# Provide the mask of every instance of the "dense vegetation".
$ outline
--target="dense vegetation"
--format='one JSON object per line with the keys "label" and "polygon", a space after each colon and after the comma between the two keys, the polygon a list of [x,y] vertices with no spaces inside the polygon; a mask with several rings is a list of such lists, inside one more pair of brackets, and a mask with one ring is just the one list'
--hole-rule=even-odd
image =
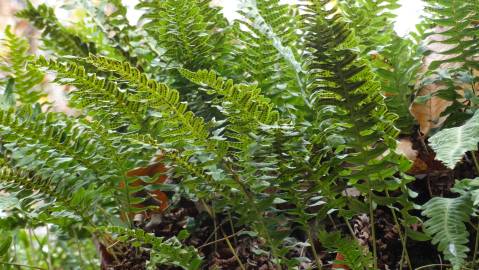
{"label": "dense vegetation", "polygon": [[[308,0],[296,5],[281,4],[279,0],[244,1],[239,20],[229,22],[209,0],[142,0],[137,7],[143,14],[138,25],[131,25],[126,16],[127,10],[119,0],[75,1],[87,14],[79,22],[66,26],[58,20],[53,9],[45,5],[34,6],[30,2],[15,16],[27,20],[41,32],[41,53],[32,55],[27,38],[16,35],[11,27],[6,28],[0,67],[0,211],[0,269],[14,269],[192,269],[477,269],[479,258],[479,207],[479,165],[478,160],[479,124],[477,79],[479,0],[427,0],[425,19],[409,37],[399,37],[393,30],[394,10],[399,7],[396,0]],[[72,113],[57,112],[45,94],[49,84],[64,86]],[[54,80],[48,82],[46,74],[53,74]]]}

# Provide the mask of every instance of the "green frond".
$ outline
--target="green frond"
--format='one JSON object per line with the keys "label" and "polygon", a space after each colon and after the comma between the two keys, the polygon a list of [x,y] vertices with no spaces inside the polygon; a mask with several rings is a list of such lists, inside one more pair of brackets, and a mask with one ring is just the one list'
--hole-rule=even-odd
{"label": "green frond", "polygon": [[352,269],[374,269],[371,268],[373,260],[372,255],[369,251],[360,245],[356,239],[348,239],[342,238],[340,233],[336,232],[332,233],[329,233],[325,231],[320,231],[318,237],[321,244],[325,246],[329,251],[336,252],[344,256],[344,259],[340,261],[335,261],[336,264],[345,265]]}
{"label": "green frond", "polygon": [[28,208],[37,208],[37,211],[41,211],[54,203],[60,204],[66,208],[82,214],[88,211],[93,203],[97,200],[98,190],[86,189],[81,188],[73,193],[65,193],[62,189],[58,187],[58,183],[54,176],[40,173],[19,167],[14,167],[3,163],[0,168],[0,186],[3,191],[7,191],[19,200],[23,209],[33,211]]}
{"label": "green frond", "polygon": [[143,104],[150,108],[164,114],[162,117],[178,122],[179,126],[176,128],[168,130],[163,136],[166,138],[179,138],[195,140],[199,145],[204,144],[209,135],[209,131],[207,126],[202,118],[198,117],[192,112],[187,110],[187,104],[180,101],[179,93],[177,90],[169,88],[168,86],[150,79],[144,74],[126,62],[122,63],[118,61],[99,56],[90,55],[87,61],[94,66],[101,70],[115,73],[120,79],[128,81],[137,88],[137,92],[128,99]]}
{"label": "green frond", "polygon": [[[131,25],[127,17],[127,8],[121,1],[115,0],[110,0],[94,3],[88,0],[75,0],[83,6],[88,13],[91,24],[95,25],[96,34],[103,37],[102,42],[106,44],[109,50],[102,50],[100,42],[95,42],[99,47],[97,51],[106,56],[121,60],[125,60],[135,65],[140,66],[143,70],[152,72],[157,69],[161,61],[156,58],[162,55],[158,50],[158,46],[154,40],[150,37],[144,29]],[[112,10],[112,13],[106,14],[105,10]]]}
{"label": "green frond", "polygon": [[454,269],[461,269],[465,262],[469,249],[467,245],[469,233],[465,225],[469,220],[473,212],[472,201],[468,195],[464,195],[456,198],[445,198],[435,197],[422,206],[423,212],[421,213],[429,218],[424,224],[425,232],[432,237],[432,243],[438,245],[438,249],[444,253],[445,259],[451,262]]}
{"label": "green frond", "polygon": [[108,149],[95,134],[82,125],[74,121],[68,120],[60,114],[35,112],[26,107],[14,111],[0,111],[0,138],[14,165],[18,167],[27,167],[31,170],[51,175],[52,180],[57,181],[56,186],[67,194],[80,188],[92,185],[100,186],[113,184],[115,178],[119,176],[118,169],[107,156],[116,154],[115,149]]}
{"label": "green frond", "polygon": [[85,42],[81,38],[70,31],[61,24],[55,15],[54,9],[44,4],[42,4],[35,8],[31,2],[27,0],[27,7],[16,14],[17,17],[26,19],[32,22],[35,27],[42,31],[43,40],[46,47],[56,52],[60,53],[60,55],[65,55],[88,56],[89,53],[96,53],[96,49],[94,44]]}
{"label": "green frond", "polygon": [[[478,69],[478,65],[475,59],[479,52],[479,48],[474,40],[477,36],[477,27],[474,22],[479,19],[479,14],[478,10],[479,4],[477,1],[453,1],[431,0],[425,0],[426,5],[425,10],[431,15],[426,21],[432,26],[426,36],[430,36],[430,44],[449,46],[444,50],[434,52],[443,56],[429,65],[429,70],[433,70],[446,63],[456,63],[461,64],[462,68],[467,69]],[[431,37],[438,34],[442,38],[438,41],[436,37]]]}
{"label": "green frond", "polygon": [[38,102],[45,94],[39,89],[35,87],[43,81],[44,75],[34,67],[27,64],[33,60],[33,56],[28,53],[30,47],[28,41],[24,38],[19,37],[12,33],[10,26],[7,26],[5,33],[5,38],[2,43],[1,46],[7,49],[7,50],[4,56],[0,58],[0,71],[4,72],[7,77],[13,78],[14,86],[14,93],[17,99],[22,103],[26,104]]}
{"label": "green frond", "polygon": [[166,240],[164,238],[155,236],[151,233],[147,233],[143,230],[139,229],[129,229],[121,227],[111,226],[107,227],[100,227],[95,229],[98,231],[104,233],[110,233],[115,234],[118,241],[127,242],[136,247],[141,247],[150,250],[150,259],[146,269],[157,269],[157,266],[164,265],[171,265],[179,267],[186,270],[196,270],[200,268],[202,260],[197,251],[197,250],[191,247],[184,247],[178,239],[174,237]]}
{"label": "green frond", "polygon": [[[324,8],[329,1],[322,1],[318,0],[307,9],[306,20],[313,26],[310,30],[309,43],[313,57],[311,67],[311,73],[312,81],[309,89],[312,94],[312,103],[321,108],[332,108],[337,113],[334,124],[342,127],[335,131],[342,135],[356,151],[360,151],[380,141],[390,146],[395,144],[394,139],[398,134],[398,130],[393,125],[396,116],[387,111],[381,91],[381,86],[375,75],[365,62],[359,58],[354,50],[357,46],[356,37],[350,32],[340,16],[329,16],[335,13],[335,9],[328,9]],[[330,121],[327,115],[319,116],[326,117],[325,121]],[[377,156],[382,154],[378,149]]]}
{"label": "green frond", "polygon": [[274,110],[274,106],[270,100],[261,94],[261,90],[254,85],[238,84],[234,84],[232,80],[227,80],[217,75],[215,71],[201,70],[194,72],[184,69],[179,69],[180,73],[186,78],[192,82],[201,86],[206,86],[215,92],[208,93],[217,95],[222,98],[222,105],[228,112],[229,122],[231,118],[238,117],[243,124],[251,123],[252,120],[259,124],[273,124],[278,121],[279,117],[278,112]]}
{"label": "green frond", "polygon": [[441,161],[450,168],[453,169],[459,161],[461,161],[466,152],[477,150],[479,141],[479,110],[477,110],[471,119],[470,119],[462,126],[451,128],[441,130],[429,138],[429,144],[436,154],[436,159]]}
{"label": "green frond", "polygon": [[469,107],[477,107],[475,82],[478,80],[477,71],[479,67],[477,60],[479,49],[476,40],[478,35],[477,24],[479,17],[479,3],[475,1],[456,1],[426,0],[425,10],[428,14],[424,20],[428,28],[423,35],[426,45],[426,70],[421,74],[419,86],[441,85],[442,90],[433,92],[429,95],[421,96],[419,100],[426,101],[434,96],[452,103],[442,114],[448,116],[442,127],[452,127],[461,125],[472,116]]}
{"label": "green frond", "polygon": [[144,27],[147,31],[165,51],[163,56],[169,59],[174,66],[183,66],[187,68],[194,69],[214,67],[216,59],[220,58],[223,48],[223,40],[222,35],[229,24],[217,8],[210,6],[210,0],[170,0],[162,1],[142,0],[138,7],[145,11],[143,18],[146,22]]}
{"label": "green frond", "polygon": [[361,49],[361,54],[364,55],[374,50],[379,50],[384,44],[388,44],[395,35],[394,30],[394,25],[396,16],[394,12],[400,7],[399,0],[338,0],[338,8],[341,13],[348,21],[348,25],[358,39]]}
{"label": "green frond", "polygon": [[65,85],[71,85],[77,88],[70,93],[70,104],[78,108],[85,109],[97,119],[114,129],[126,126],[133,130],[140,129],[146,116],[147,107],[144,104],[130,100],[128,92],[120,88],[116,83],[106,79],[97,77],[96,74],[90,74],[86,72],[85,67],[72,62],[68,62],[64,64],[53,60],[47,60],[41,56],[36,62],[36,64],[49,70],[55,71],[57,75],[56,82]]}
{"label": "green frond", "polygon": [[419,45],[408,39],[404,39],[396,36],[391,40],[387,46],[383,46],[378,52],[377,58],[371,61],[375,72],[380,80],[383,93],[386,97],[385,101],[389,111],[398,115],[398,119],[395,123],[400,130],[404,134],[408,133],[413,130],[413,126],[415,122],[409,110],[410,105],[412,101],[414,92],[414,86],[419,70],[421,66]]}
{"label": "green frond", "polygon": [[[234,29],[239,43],[234,52],[240,71],[246,73],[248,81],[256,83],[263,90],[265,95],[273,99],[278,108],[282,111],[295,110],[294,114],[302,117],[309,105],[306,96],[306,86],[304,64],[300,56],[304,50],[304,42],[295,31],[302,28],[298,9],[288,4],[280,4],[278,0],[264,0],[253,3],[246,3],[239,13],[244,17]],[[244,31],[240,25],[244,27]]]}

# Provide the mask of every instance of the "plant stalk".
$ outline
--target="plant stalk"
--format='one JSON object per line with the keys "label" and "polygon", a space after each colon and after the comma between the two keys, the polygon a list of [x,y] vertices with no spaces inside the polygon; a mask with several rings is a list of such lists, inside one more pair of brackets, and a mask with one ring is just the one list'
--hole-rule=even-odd
{"label": "plant stalk", "polygon": [[[398,231],[401,242],[403,249],[405,258],[408,265],[408,269],[411,270],[412,270],[412,267],[406,244],[406,238],[402,233],[401,227],[398,220],[397,216],[394,209],[392,207],[391,210],[395,224],[398,226]],[[389,200],[391,198],[388,190],[386,190],[386,195]],[[402,267],[402,260],[401,263],[400,267]]]}
{"label": "plant stalk", "polygon": [[319,257],[316,249],[314,244],[314,240],[311,233],[310,226],[308,225],[306,229],[309,242],[310,242],[313,255],[317,265],[318,270],[321,270],[322,268],[322,263]]}
{"label": "plant stalk", "polygon": [[[479,247],[479,229],[478,231],[476,227],[476,232],[474,249],[472,263],[472,269],[475,269],[477,256],[478,251]],[[479,176],[479,163],[476,156],[476,151],[472,151],[472,156],[476,170]]]}
{"label": "plant stalk", "polygon": [[23,267],[33,269],[43,270],[47,270],[47,269],[40,267],[33,266],[21,264],[15,263],[4,262],[0,262],[0,265],[7,265],[19,267]]}
{"label": "plant stalk", "polygon": [[368,189],[368,198],[369,210],[371,229],[372,240],[373,254],[373,260],[374,258],[373,265],[373,269],[377,269],[377,258],[378,260],[377,254],[376,235],[375,228],[375,224],[374,213],[372,195],[373,195],[371,186],[369,180],[365,180],[367,181]]}

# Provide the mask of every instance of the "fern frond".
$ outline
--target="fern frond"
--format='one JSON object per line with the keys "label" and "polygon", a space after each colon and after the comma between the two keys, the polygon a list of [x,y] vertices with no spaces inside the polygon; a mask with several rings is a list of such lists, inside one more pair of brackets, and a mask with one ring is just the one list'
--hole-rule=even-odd
{"label": "fern frond", "polygon": [[[426,5],[425,10],[431,15],[427,20],[429,24],[436,27],[431,27],[430,31],[425,35],[431,37],[430,44],[445,45],[448,49],[434,52],[443,56],[429,65],[429,70],[433,70],[446,63],[456,63],[461,65],[463,69],[478,69],[479,67],[475,60],[479,52],[479,48],[475,41],[477,37],[477,26],[474,22],[479,18],[478,5],[477,1],[455,1],[457,2],[434,0],[425,0]],[[442,39],[438,39],[432,37],[434,35],[440,35]],[[438,34],[437,29],[441,29]]]}
{"label": "fern frond", "polygon": [[[343,136],[356,151],[362,151],[381,140],[386,145],[378,146],[377,151],[367,151],[370,153],[362,153],[363,157],[370,156],[362,161],[372,160],[379,156],[390,146],[395,145],[394,138],[398,135],[398,131],[393,124],[396,116],[387,111],[381,91],[380,85],[374,74],[368,66],[353,50],[357,45],[355,36],[350,32],[340,16],[331,17],[335,13],[335,9],[324,9],[328,1],[317,0],[309,8],[306,17],[314,27],[310,30],[309,45],[312,50],[313,58],[311,66],[311,73],[312,81],[310,85],[314,104],[323,108],[330,106],[337,112],[333,125],[338,125],[339,129],[334,131]],[[328,93],[327,98],[324,100],[324,93]],[[325,121],[332,121],[325,116]]]}
{"label": "fern frond", "polygon": [[146,116],[147,107],[139,102],[131,101],[127,92],[120,89],[116,83],[109,80],[97,77],[96,74],[88,74],[83,66],[77,64],[69,61],[65,64],[52,60],[46,60],[42,55],[36,62],[37,65],[41,66],[57,73],[56,82],[65,85],[72,85],[78,88],[70,93],[71,98],[70,102],[75,107],[85,109],[96,117],[100,121],[104,122],[114,129],[125,126],[136,128],[140,128]]}
{"label": "fern frond", "polygon": [[72,33],[60,23],[55,14],[54,9],[44,4],[40,4],[36,9],[31,2],[27,0],[27,7],[16,14],[17,17],[27,19],[33,23],[35,27],[42,31],[43,40],[46,47],[56,52],[60,53],[60,55],[65,55],[88,56],[89,53],[96,53],[96,49],[94,44],[83,41],[80,37]]}
{"label": "fern frond", "polygon": [[441,161],[450,168],[453,169],[459,161],[461,161],[467,151],[473,151],[478,149],[479,137],[479,110],[477,110],[471,119],[470,119],[462,126],[451,128],[441,130],[429,138],[429,144],[436,154],[436,159]]}
{"label": "fern frond", "polygon": [[45,208],[55,203],[63,206],[66,208],[82,215],[92,210],[91,205],[98,200],[99,189],[88,189],[81,188],[73,193],[66,193],[59,187],[58,182],[54,176],[40,172],[35,172],[24,168],[11,166],[3,163],[0,168],[0,181],[1,189],[12,194],[20,200],[22,208],[26,210],[30,208],[36,208],[40,211]]}
{"label": "fern frond", "polygon": [[432,84],[441,85],[442,90],[420,97],[425,101],[433,96],[453,103],[442,113],[448,117],[441,126],[445,127],[452,127],[461,125],[472,116],[468,107],[477,105],[474,99],[477,86],[474,84],[478,81],[477,71],[479,67],[477,60],[479,53],[479,47],[476,41],[478,37],[477,24],[479,17],[479,3],[475,1],[454,1],[426,0],[425,10],[428,14],[425,20],[429,29],[423,35],[427,44],[425,53],[427,70],[420,77],[420,86],[424,87]]}
{"label": "fern frond", "polygon": [[[115,149],[109,149],[91,132],[83,126],[73,121],[69,121],[57,114],[51,113],[41,113],[33,111],[27,107],[15,111],[0,111],[0,136],[5,148],[12,154],[11,158],[15,165],[20,167],[28,165],[31,170],[37,170],[52,175],[60,188],[67,192],[92,184],[99,185],[111,184],[114,179],[119,176],[118,169],[107,156],[115,153]],[[82,181],[77,181],[79,176]]]}
{"label": "fern frond", "polygon": [[278,0],[263,0],[245,4],[239,13],[245,18],[238,22],[247,29],[243,30],[238,26],[235,32],[240,43],[235,52],[237,60],[240,64],[240,69],[248,75],[247,79],[258,84],[266,96],[271,97],[281,111],[286,111],[292,108],[296,109],[295,115],[302,115],[309,105],[306,96],[306,83],[304,77],[304,65],[300,57],[304,49],[303,41],[298,36],[294,29],[301,29],[298,8],[285,4],[280,4]]}
{"label": "fern frond", "polygon": [[148,269],[158,269],[155,267],[162,265],[171,265],[180,267],[186,270],[196,270],[200,268],[202,260],[197,251],[191,247],[184,247],[177,238],[165,239],[161,237],[157,237],[140,229],[129,229],[121,227],[111,226],[107,227],[100,227],[95,229],[102,233],[110,233],[115,234],[118,240],[123,242],[127,242],[136,247],[143,247],[151,244],[150,253],[150,261],[147,265]]}
{"label": "fern frond", "polygon": [[46,94],[41,92],[42,91],[35,87],[43,81],[44,75],[34,67],[27,64],[33,60],[33,56],[29,55],[28,51],[30,49],[28,41],[26,39],[16,36],[11,30],[10,26],[7,26],[5,33],[5,38],[1,45],[7,49],[5,56],[0,59],[0,71],[4,72],[6,76],[14,79],[14,93],[20,102],[26,104],[38,102]]}
{"label": "fern frond", "polygon": [[202,118],[198,117],[192,112],[187,110],[187,103],[180,102],[179,91],[170,88],[166,85],[147,78],[147,76],[126,62],[122,63],[118,61],[99,56],[90,55],[87,61],[94,66],[101,70],[106,71],[114,72],[120,79],[128,81],[137,87],[137,93],[128,99],[142,103],[154,110],[164,113],[166,118],[179,122],[180,126],[167,132],[164,137],[178,138],[182,137],[185,139],[190,138],[197,141],[199,145],[204,144],[209,135],[209,131],[207,126]]}
{"label": "fern frond", "polygon": [[356,239],[346,239],[341,237],[340,233],[336,232],[332,233],[329,233],[325,231],[320,231],[318,237],[322,245],[323,245],[330,251],[336,252],[344,256],[343,260],[339,261],[335,261],[336,264],[345,265],[351,269],[372,269],[371,266],[373,261],[372,254],[366,249],[360,245]]}
{"label": "fern frond", "polygon": [[220,96],[225,101],[222,101],[224,107],[232,106],[226,110],[230,111],[229,117],[240,117],[243,123],[250,123],[253,121],[263,124],[274,124],[279,118],[278,112],[274,111],[274,106],[270,100],[261,94],[261,90],[254,85],[234,84],[232,80],[227,80],[217,75],[215,71],[201,70],[194,72],[184,69],[180,69],[180,73],[186,78],[196,84],[203,86],[207,86],[214,91],[216,95]]}
{"label": "fern frond", "polygon": [[210,0],[168,0],[159,2],[150,0],[144,0],[137,6],[145,11],[145,13],[142,18],[146,20],[145,29],[165,51],[164,56],[171,60],[175,66],[183,66],[190,69],[197,69],[209,67],[214,67],[215,61],[220,56],[224,41],[222,37],[223,31],[228,27],[228,23],[217,8],[210,6]]}
{"label": "fern frond", "polygon": [[395,35],[394,30],[395,10],[400,7],[399,0],[338,0],[339,11],[348,21],[348,25],[358,39],[361,49],[361,54],[364,55],[374,50],[380,49],[384,44],[388,44]]}
{"label": "fern frond", "polygon": [[444,253],[445,259],[450,261],[453,265],[453,269],[461,269],[465,262],[469,249],[467,245],[469,234],[465,225],[469,220],[473,212],[472,201],[468,195],[463,195],[456,198],[442,198],[436,197],[427,202],[422,208],[423,210],[422,214],[430,218],[424,224],[425,232],[432,237],[432,243],[438,245],[438,249]]}

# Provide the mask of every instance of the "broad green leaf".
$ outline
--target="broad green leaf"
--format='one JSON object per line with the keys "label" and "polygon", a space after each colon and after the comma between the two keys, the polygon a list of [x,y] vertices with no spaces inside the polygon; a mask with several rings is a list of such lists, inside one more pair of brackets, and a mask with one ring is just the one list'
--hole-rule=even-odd
{"label": "broad green leaf", "polygon": [[468,243],[469,234],[464,223],[468,222],[473,211],[472,202],[468,195],[464,195],[456,198],[444,198],[436,197],[432,199],[424,205],[422,214],[430,218],[424,224],[424,229],[427,235],[432,236],[432,243],[438,245],[438,249],[444,254],[445,259],[449,260],[452,264],[454,269],[460,269],[465,262],[469,250]]}
{"label": "broad green leaf", "polygon": [[466,122],[463,126],[445,129],[441,130],[433,136],[429,138],[429,143],[430,145],[436,153],[436,158],[452,169],[463,157],[466,152],[470,151],[477,150],[477,145],[479,141],[479,111],[476,111],[473,117]]}

